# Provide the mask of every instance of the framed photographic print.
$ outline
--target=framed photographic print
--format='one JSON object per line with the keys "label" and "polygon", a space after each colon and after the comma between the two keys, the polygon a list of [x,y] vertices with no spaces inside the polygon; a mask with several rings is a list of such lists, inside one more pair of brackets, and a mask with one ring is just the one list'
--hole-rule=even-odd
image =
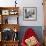
{"label": "framed photographic print", "polygon": [[30,20],[34,21],[37,20],[37,8],[35,7],[24,7],[23,10],[23,19],[29,21]]}
{"label": "framed photographic print", "polygon": [[12,15],[16,15],[18,12],[17,11],[13,9],[14,10],[10,10],[9,14]]}
{"label": "framed photographic print", "polygon": [[9,15],[9,10],[2,10],[2,15]]}

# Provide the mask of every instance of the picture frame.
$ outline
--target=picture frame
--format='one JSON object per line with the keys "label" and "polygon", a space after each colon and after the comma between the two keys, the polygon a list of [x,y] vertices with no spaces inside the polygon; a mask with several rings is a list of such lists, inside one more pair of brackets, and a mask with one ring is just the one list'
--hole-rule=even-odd
{"label": "picture frame", "polygon": [[2,15],[9,15],[9,10],[2,10]]}
{"label": "picture frame", "polygon": [[37,8],[35,7],[23,7],[23,19],[26,21],[31,21],[29,20],[33,21],[37,20]]}
{"label": "picture frame", "polygon": [[10,10],[9,13],[11,15],[16,15],[18,12],[15,10]]}

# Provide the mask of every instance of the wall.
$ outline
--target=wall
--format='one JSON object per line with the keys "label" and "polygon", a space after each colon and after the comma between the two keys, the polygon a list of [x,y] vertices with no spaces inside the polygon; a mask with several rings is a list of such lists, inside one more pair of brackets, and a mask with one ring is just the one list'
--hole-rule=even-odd
{"label": "wall", "polygon": [[[36,1],[32,0],[20,0],[22,1],[17,0],[17,2],[18,4],[16,5],[20,7],[20,11],[19,9],[20,13],[19,16],[20,14],[19,21],[20,26],[43,26],[44,23],[43,22],[44,19],[43,12],[42,0],[34,0]],[[23,7],[36,7],[37,9],[37,20],[35,21],[24,21],[23,18]],[[2,7],[6,6],[5,7],[9,6],[7,7],[11,6],[15,6],[15,5],[14,1],[16,0],[8,0],[10,1],[6,0],[0,0],[0,6]]]}
{"label": "wall", "polygon": [[[25,26],[25,25],[28,26],[43,26],[43,11],[42,0],[37,0],[33,1],[35,0],[32,0],[28,1],[30,0],[26,1],[26,0],[22,3],[24,4],[20,4],[24,7],[36,7],[37,9],[37,21],[23,21],[23,10],[20,12],[22,12],[20,16],[21,16],[20,18],[21,22],[20,20],[20,25]],[[22,9],[23,9],[23,8],[22,7]]]}

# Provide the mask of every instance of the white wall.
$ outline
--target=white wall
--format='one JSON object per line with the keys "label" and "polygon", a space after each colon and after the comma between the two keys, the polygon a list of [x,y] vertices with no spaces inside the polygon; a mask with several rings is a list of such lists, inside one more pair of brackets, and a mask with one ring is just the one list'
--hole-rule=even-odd
{"label": "white wall", "polygon": [[[18,2],[17,6],[21,7],[20,8],[19,12],[20,10],[19,14],[20,12],[19,22],[20,26],[43,26],[44,22],[43,24],[43,17],[44,19],[43,12],[42,0],[17,0],[17,4]],[[24,21],[23,18],[23,7],[36,7],[37,9],[37,21]],[[0,6],[2,7],[6,6],[5,7],[9,6],[7,7],[11,6],[15,6],[15,5],[14,1],[16,0],[8,0],[10,1],[6,0],[0,0]]]}
{"label": "white wall", "polygon": [[36,1],[32,0],[25,0],[25,2],[24,0],[22,4],[21,2],[21,6],[24,6],[21,8],[26,7],[37,7],[37,21],[23,21],[23,11],[21,11],[21,15],[20,18],[21,22],[20,20],[20,25],[25,26],[25,25],[28,26],[43,26],[43,11],[42,0],[34,0]]}

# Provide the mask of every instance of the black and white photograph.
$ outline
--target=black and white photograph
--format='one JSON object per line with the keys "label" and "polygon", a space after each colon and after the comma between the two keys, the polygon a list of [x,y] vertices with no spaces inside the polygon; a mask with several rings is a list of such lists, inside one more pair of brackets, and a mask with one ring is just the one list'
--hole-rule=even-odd
{"label": "black and white photograph", "polygon": [[24,12],[23,16],[24,20],[33,20],[33,21],[37,19],[37,8],[35,7],[24,7],[23,10],[23,14]]}

